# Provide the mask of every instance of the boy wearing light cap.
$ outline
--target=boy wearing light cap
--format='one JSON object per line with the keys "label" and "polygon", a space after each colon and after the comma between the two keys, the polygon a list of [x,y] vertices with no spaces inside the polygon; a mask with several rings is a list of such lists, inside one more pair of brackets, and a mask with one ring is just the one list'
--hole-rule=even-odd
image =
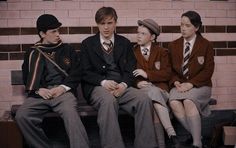
{"label": "boy wearing light cap", "polygon": [[37,20],[37,29],[40,40],[32,47],[26,51],[22,67],[23,75],[23,79],[28,97],[18,111],[17,110],[16,119],[17,123],[20,128],[29,147],[40,148],[53,148],[52,144],[41,127],[44,115],[51,111],[58,113],[64,121],[65,128],[69,138],[71,148],[88,148],[89,144],[87,134],[79,116],[77,108],[76,89],[80,80],[79,59],[75,50],[70,46],[61,41],[59,33],[59,29],[62,24],[59,22],[55,16],[48,14],[42,14]]}
{"label": "boy wearing light cap", "polygon": [[156,42],[156,40],[160,33],[159,27],[157,23],[151,19],[145,19],[143,20],[138,20],[137,41],[137,45],[134,46],[134,50],[135,56],[137,60],[137,69],[133,71],[133,75],[137,78],[136,85],[138,88],[146,92],[152,100],[154,109],[154,122],[158,144],[160,148],[164,148],[165,144],[164,133],[162,125],[163,125],[169,137],[173,144],[173,147],[178,148],[182,148],[176,136],[176,133],[171,123],[166,103],[168,99],[168,90],[169,92],[168,81],[170,80],[171,72],[171,68],[168,55],[168,51],[165,49],[160,47]]}

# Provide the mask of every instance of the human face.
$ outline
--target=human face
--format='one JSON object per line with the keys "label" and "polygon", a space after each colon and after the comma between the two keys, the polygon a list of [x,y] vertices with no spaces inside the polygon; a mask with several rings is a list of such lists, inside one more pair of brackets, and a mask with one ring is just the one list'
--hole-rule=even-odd
{"label": "human face", "polygon": [[198,29],[198,28],[195,27],[190,21],[188,17],[184,16],[181,18],[181,25],[180,27],[182,36],[188,41],[192,39],[195,35]]}
{"label": "human face", "polygon": [[137,33],[138,31],[137,36],[137,44],[141,46],[146,46],[150,45],[155,36],[153,34],[152,36],[150,32],[149,32],[148,28],[147,28],[143,26],[138,26]]}
{"label": "human face", "polygon": [[60,37],[59,28],[55,28],[57,29],[51,29],[46,31],[46,33],[45,33],[41,31],[40,34],[42,38],[42,43],[45,44],[55,44],[59,42],[60,41]]}
{"label": "human face", "polygon": [[101,22],[97,24],[101,35],[105,38],[103,39],[109,39],[107,40],[111,39],[111,38],[115,31],[116,26],[116,22],[114,18],[110,16],[107,17]]}

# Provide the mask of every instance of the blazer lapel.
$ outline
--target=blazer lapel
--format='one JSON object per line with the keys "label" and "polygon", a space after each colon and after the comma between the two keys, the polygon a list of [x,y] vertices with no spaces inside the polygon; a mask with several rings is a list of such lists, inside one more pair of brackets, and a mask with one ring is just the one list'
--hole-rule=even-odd
{"label": "blazer lapel", "polygon": [[100,38],[99,34],[99,33],[95,35],[97,36],[95,36],[93,44],[92,43],[91,47],[93,50],[98,56],[99,57],[103,60],[104,60],[103,53],[102,49],[101,48]]}
{"label": "blazer lapel", "polygon": [[140,46],[139,45],[135,45],[136,47],[134,49],[134,53],[136,57],[137,63],[143,63],[143,60],[144,58],[140,50]]}
{"label": "blazer lapel", "polygon": [[156,61],[156,57],[158,53],[158,47],[157,46],[159,45],[152,43],[150,51],[150,53],[148,61],[149,65],[152,65],[150,64],[156,62],[155,59]]}
{"label": "blazer lapel", "polygon": [[178,64],[179,69],[182,70],[183,56],[183,47],[184,49],[183,45],[183,41],[184,43],[183,36],[178,42],[176,45],[176,47],[171,50],[176,50],[172,53],[174,53],[176,57],[176,61],[179,61],[176,63],[171,63],[174,64]]}
{"label": "blazer lapel", "polygon": [[122,55],[123,51],[123,46],[122,41],[121,43],[119,39],[116,35],[116,33],[114,37],[114,42],[113,55],[116,61],[121,58],[119,57]]}
{"label": "blazer lapel", "polygon": [[199,36],[197,36],[194,44],[192,50],[190,57],[190,61],[192,59],[200,47],[200,45],[201,45]]}

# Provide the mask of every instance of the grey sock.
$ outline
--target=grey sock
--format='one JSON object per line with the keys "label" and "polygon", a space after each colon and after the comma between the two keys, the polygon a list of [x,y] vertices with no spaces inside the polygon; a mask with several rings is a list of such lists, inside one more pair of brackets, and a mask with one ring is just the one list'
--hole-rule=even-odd
{"label": "grey sock", "polygon": [[165,148],[165,138],[164,131],[163,127],[161,123],[154,123],[154,126],[157,139],[158,147],[159,148]]}
{"label": "grey sock", "polygon": [[199,114],[192,116],[187,116],[187,118],[191,131],[191,132],[193,139],[193,145],[197,146],[201,148],[202,147],[201,136],[201,118]]}
{"label": "grey sock", "polygon": [[157,111],[158,115],[161,122],[167,133],[169,137],[173,135],[176,135],[176,133],[174,129],[170,120],[169,113],[166,107],[165,107],[161,105],[157,106],[154,107],[158,110]]}

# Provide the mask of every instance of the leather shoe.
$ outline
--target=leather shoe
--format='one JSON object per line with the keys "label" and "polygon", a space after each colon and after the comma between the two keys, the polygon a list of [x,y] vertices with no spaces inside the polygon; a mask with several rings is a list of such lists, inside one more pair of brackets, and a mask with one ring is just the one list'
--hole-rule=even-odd
{"label": "leather shoe", "polygon": [[192,145],[193,141],[192,136],[191,136],[187,138],[184,142],[186,145]]}
{"label": "leather shoe", "polygon": [[186,146],[182,145],[179,141],[176,135],[172,135],[174,136],[170,136],[170,140],[172,144],[172,147],[175,148],[186,148]]}

